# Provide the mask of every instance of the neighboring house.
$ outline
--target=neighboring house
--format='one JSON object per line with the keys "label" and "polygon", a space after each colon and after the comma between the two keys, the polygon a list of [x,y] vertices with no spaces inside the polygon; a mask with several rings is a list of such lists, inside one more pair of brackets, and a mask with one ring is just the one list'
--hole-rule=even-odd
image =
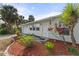
{"label": "neighboring house", "polygon": [[[65,29],[66,32],[65,33],[67,34],[64,34],[65,39],[67,42],[71,42],[70,35],[66,33],[69,31],[66,31],[67,29],[67,27],[62,24],[64,23],[60,23],[59,20],[59,14],[58,16],[54,16],[46,18],[36,21],[32,22],[27,22],[29,23],[23,24],[21,26],[23,35],[24,34],[32,34],[45,37],[53,39],[62,40],[63,41],[62,37],[60,37],[55,28],[56,23],[58,28],[59,26],[60,28],[60,24],[62,28],[66,28]],[[78,28],[79,30],[79,23],[78,23],[75,28],[74,31],[75,37],[78,44],[79,42],[79,38],[78,40],[79,36],[78,38],[79,33]]]}

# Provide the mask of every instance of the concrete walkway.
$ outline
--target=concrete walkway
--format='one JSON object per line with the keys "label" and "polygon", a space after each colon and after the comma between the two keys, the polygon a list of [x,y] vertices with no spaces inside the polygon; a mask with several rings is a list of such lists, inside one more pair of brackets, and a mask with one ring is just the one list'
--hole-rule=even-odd
{"label": "concrete walkway", "polygon": [[17,36],[16,34],[11,35],[7,34],[9,35],[0,35],[0,40],[6,39],[10,39],[9,38]]}

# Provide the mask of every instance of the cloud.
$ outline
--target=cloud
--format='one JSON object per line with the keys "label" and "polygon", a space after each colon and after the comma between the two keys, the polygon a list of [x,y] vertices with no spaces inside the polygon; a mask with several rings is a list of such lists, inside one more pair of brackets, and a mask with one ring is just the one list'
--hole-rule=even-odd
{"label": "cloud", "polygon": [[60,12],[52,12],[46,15],[43,15],[36,17],[36,20],[39,20],[47,17],[59,15],[62,13]]}
{"label": "cloud", "polygon": [[[26,20],[28,17],[28,15],[33,14],[36,20],[39,20],[47,17],[54,16],[61,14],[61,12],[57,12],[56,10],[51,12],[52,13],[41,15],[43,14],[39,15],[37,15],[32,11],[36,8],[35,7],[31,7],[31,11],[30,8],[29,10],[27,5],[25,8],[25,5],[17,4],[6,3],[4,4],[13,5],[16,9],[17,7],[18,13],[18,14],[23,15],[25,18]],[[56,6],[55,8],[57,8]]]}
{"label": "cloud", "polygon": [[20,7],[21,8],[17,7],[19,15],[20,14],[24,14],[31,13],[31,11],[26,8]]}
{"label": "cloud", "polygon": [[[23,15],[25,18],[26,19],[27,19],[29,14],[32,14],[32,11],[27,8],[27,5],[25,8],[25,5],[21,4],[23,5],[14,3],[13,4],[11,3],[3,3],[3,5],[11,5],[15,7],[16,9],[17,7],[18,13],[19,15]],[[31,8],[34,9],[34,7]]]}

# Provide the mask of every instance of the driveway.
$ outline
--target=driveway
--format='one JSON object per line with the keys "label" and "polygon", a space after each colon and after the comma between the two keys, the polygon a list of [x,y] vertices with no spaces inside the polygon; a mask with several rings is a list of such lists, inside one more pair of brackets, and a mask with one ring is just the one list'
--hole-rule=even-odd
{"label": "driveway", "polygon": [[11,35],[9,34],[7,35],[0,35],[0,40],[12,38],[11,37],[17,36],[15,34]]}
{"label": "driveway", "polygon": [[0,35],[0,56],[4,56],[4,52],[8,45],[10,45],[12,40],[10,38],[15,36],[17,35]]}

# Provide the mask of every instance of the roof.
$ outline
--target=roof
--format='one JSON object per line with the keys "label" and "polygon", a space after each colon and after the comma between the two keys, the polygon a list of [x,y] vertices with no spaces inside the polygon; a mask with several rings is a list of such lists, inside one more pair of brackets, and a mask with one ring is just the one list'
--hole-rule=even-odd
{"label": "roof", "polygon": [[45,18],[35,21],[29,22],[25,24],[20,24],[23,25],[27,25],[40,22],[47,21],[52,18],[54,18],[52,19],[53,21],[55,17],[56,18],[57,18],[61,15],[55,15],[57,16],[52,16]]}

